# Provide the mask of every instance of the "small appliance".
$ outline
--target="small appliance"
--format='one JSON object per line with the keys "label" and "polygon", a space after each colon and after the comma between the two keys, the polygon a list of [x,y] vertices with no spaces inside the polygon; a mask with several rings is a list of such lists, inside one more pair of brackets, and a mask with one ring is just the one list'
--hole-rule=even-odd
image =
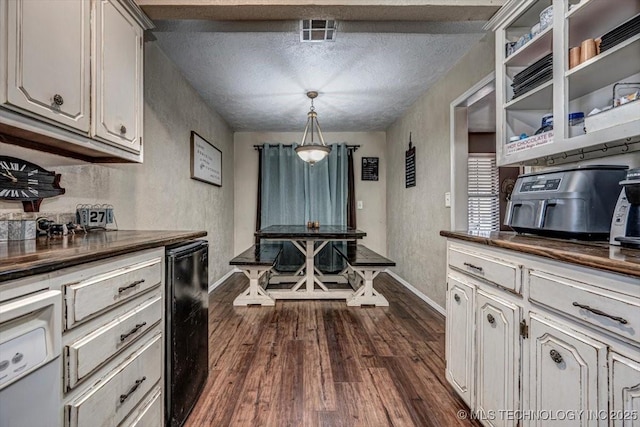
{"label": "small appliance", "polygon": [[618,198],[611,224],[610,240],[610,244],[640,249],[640,168],[636,168],[628,171],[626,175],[626,179],[620,182],[623,187]]}
{"label": "small appliance", "polygon": [[609,238],[612,217],[620,189],[620,181],[625,179],[627,166],[611,165],[590,165],[567,169],[551,170],[520,175],[517,180],[511,199],[507,206],[505,224],[520,233],[529,233],[553,237],[587,240],[605,240]]}

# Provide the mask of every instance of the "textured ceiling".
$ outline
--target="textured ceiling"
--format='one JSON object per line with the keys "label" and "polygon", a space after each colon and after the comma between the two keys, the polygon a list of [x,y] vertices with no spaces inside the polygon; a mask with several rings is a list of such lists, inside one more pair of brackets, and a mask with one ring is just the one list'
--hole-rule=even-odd
{"label": "textured ceiling", "polygon": [[406,111],[411,104],[458,61],[482,35],[481,22],[385,23],[340,22],[336,41],[324,43],[300,43],[297,21],[244,22],[178,21],[157,21],[158,27],[154,34],[162,48],[211,107],[223,116],[234,131],[303,131],[309,104],[305,92],[316,89],[320,94],[315,103],[322,131],[357,131],[384,130]]}

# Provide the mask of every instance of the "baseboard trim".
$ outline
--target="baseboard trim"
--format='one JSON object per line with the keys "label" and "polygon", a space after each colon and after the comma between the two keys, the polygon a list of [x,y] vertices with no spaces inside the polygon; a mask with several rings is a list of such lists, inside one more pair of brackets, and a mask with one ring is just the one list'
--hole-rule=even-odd
{"label": "baseboard trim", "polygon": [[384,271],[396,280],[417,296],[426,303],[434,309],[441,314],[446,317],[446,310],[438,304],[405,280],[396,273],[388,269]]}
{"label": "baseboard trim", "polygon": [[210,293],[219,286],[225,281],[232,275],[236,273],[241,273],[242,271],[241,270],[237,268],[233,268],[233,269],[226,273],[225,275],[215,282],[210,284],[208,288],[208,293]]}

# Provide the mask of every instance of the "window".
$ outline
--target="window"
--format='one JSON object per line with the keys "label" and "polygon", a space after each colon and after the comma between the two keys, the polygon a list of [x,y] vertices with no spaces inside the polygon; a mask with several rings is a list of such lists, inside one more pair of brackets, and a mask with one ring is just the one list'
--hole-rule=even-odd
{"label": "window", "polygon": [[498,231],[500,227],[499,190],[499,172],[496,163],[495,154],[469,154],[468,161],[468,230],[479,231]]}

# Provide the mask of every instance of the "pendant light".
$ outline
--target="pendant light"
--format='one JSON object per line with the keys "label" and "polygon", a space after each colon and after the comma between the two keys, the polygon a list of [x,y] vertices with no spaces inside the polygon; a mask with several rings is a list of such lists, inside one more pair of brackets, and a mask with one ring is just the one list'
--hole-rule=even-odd
{"label": "pendant light", "polygon": [[[326,145],[323,138],[317,119],[317,114],[314,107],[313,101],[318,95],[318,91],[307,91],[307,96],[311,101],[311,105],[306,125],[302,139],[301,144],[295,148],[295,151],[302,160],[311,164],[312,165],[317,162],[322,160],[329,154],[331,147]],[[318,139],[320,143],[314,142],[314,133],[317,133]],[[310,137],[310,143],[306,142],[308,134]]]}

